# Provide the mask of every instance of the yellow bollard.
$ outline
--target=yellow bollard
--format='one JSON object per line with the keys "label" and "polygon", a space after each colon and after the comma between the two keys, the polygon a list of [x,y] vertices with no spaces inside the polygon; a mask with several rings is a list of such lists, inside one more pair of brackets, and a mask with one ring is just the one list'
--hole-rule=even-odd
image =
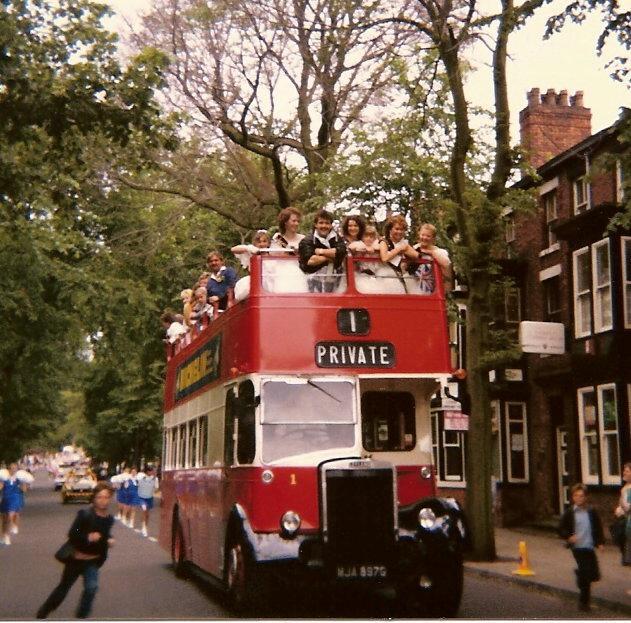
{"label": "yellow bollard", "polygon": [[534,571],[530,567],[528,559],[527,549],[525,541],[520,541],[519,544],[519,568],[511,573],[524,576],[530,576],[535,575]]}

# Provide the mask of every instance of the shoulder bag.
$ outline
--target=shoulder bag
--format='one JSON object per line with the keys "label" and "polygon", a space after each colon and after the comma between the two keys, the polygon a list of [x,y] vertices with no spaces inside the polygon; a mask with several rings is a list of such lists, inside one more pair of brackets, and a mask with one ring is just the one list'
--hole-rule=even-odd
{"label": "shoulder bag", "polygon": [[65,564],[75,559],[75,549],[73,545],[68,540],[55,552],[54,556],[56,560],[63,564]]}

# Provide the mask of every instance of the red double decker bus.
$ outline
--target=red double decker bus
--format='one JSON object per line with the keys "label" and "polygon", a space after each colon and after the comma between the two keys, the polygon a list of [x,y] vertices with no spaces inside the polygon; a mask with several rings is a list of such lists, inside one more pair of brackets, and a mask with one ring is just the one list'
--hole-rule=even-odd
{"label": "red double decker bus", "polygon": [[395,587],[398,599],[416,613],[451,617],[458,611],[462,590],[462,552],[465,536],[464,517],[455,500],[436,497],[430,425],[430,399],[451,372],[445,303],[439,270],[417,271],[417,275],[400,275],[376,260],[348,257],[343,275],[303,275],[295,257],[253,256],[248,295],[215,318],[195,339],[170,354],[166,377],[160,544],[171,553],[176,573],[192,564],[223,584],[236,607],[255,603],[260,589],[270,577],[316,576],[322,583]]}

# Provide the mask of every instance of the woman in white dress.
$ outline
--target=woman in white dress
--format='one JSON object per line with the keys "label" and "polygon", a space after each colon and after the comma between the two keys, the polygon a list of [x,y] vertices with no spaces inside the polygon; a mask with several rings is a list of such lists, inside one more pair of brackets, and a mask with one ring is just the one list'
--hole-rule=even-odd
{"label": "woman in white dress", "polygon": [[[298,261],[290,260],[264,261],[263,278],[263,286],[265,290],[277,293],[303,293],[308,292],[307,281],[305,276],[298,266]],[[296,255],[300,241],[306,236],[298,232],[301,220],[301,214],[299,210],[293,207],[287,207],[280,211],[278,219],[279,231],[272,238],[270,248],[281,251],[283,256],[287,254]]]}
{"label": "woman in white dress", "polygon": [[380,242],[380,255],[382,263],[377,272],[377,276],[381,281],[384,293],[401,294],[407,293],[407,287],[404,277],[406,270],[407,260],[414,260],[418,258],[418,254],[413,248],[405,237],[407,230],[407,223],[404,217],[400,215],[394,215],[388,219],[384,231],[384,237]]}

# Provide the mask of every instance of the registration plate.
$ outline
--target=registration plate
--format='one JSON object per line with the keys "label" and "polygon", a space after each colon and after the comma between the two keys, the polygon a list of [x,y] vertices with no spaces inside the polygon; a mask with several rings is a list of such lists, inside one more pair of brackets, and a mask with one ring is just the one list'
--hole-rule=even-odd
{"label": "registration plate", "polygon": [[337,565],[337,579],[368,579],[383,578],[387,577],[387,567],[382,565]]}

